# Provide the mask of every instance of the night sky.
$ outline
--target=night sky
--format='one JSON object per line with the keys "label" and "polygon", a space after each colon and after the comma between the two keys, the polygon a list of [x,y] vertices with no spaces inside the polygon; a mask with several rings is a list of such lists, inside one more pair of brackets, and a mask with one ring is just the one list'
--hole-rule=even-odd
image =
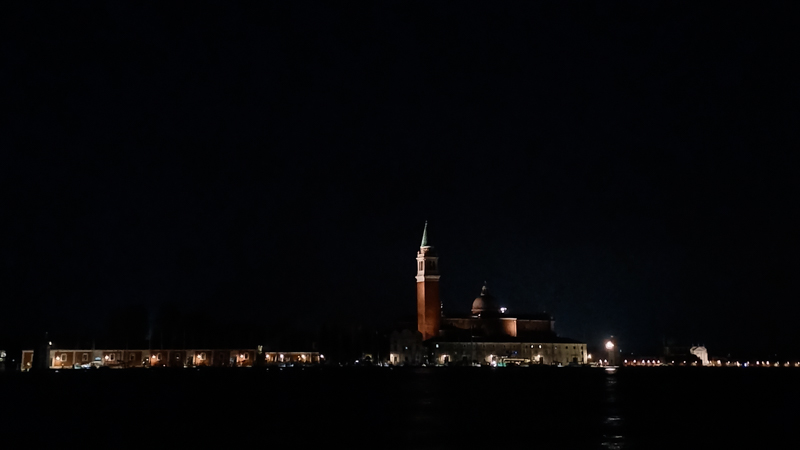
{"label": "night sky", "polygon": [[330,323],[385,325],[415,312],[415,260],[425,220],[440,258],[441,292],[446,312],[466,313],[484,282],[510,313],[549,311],[560,334],[594,343],[613,333],[627,350],[649,351],[667,341],[705,344],[713,355],[748,352],[764,355],[798,353],[798,205],[796,193],[799,112],[797,6],[790,1],[701,6],[694,2],[495,2],[438,1],[320,2],[189,2],[183,5],[68,2],[44,7],[4,5],[0,25],[0,343],[27,345],[40,332],[98,335],[118,327],[122,317],[135,310],[148,330],[169,311],[216,331],[228,326],[314,329]]}

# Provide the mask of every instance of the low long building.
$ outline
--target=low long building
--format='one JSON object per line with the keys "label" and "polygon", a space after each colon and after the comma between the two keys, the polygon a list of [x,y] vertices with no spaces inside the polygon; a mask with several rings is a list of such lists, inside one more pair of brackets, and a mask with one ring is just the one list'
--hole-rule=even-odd
{"label": "low long building", "polygon": [[[124,368],[163,367],[252,367],[260,357],[265,364],[311,364],[320,362],[321,356],[318,352],[261,352],[257,349],[151,349],[147,350],[111,349],[49,349],[49,368],[54,369],[66,369],[100,367]],[[21,370],[30,370],[34,363],[34,350],[23,350]]]}
{"label": "low long building", "polygon": [[527,337],[516,338],[509,336],[463,336],[445,335],[422,342],[420,332],[407,329],[393,332],[391,336],[390,361],[393,365],[405,364],[418,365],[422,364],[445,365],[453,364],[466,365],[497,365],[504,366],[512,364],[519,365],[566,365],[572,363],[585,364],[587,360],[586,344],[569,338],[555,336]]}

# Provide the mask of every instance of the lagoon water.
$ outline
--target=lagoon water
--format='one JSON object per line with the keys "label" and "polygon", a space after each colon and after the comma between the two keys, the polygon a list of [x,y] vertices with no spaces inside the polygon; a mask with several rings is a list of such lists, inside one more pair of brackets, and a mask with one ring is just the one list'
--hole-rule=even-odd
{"label": "lagoon water", "polygon": [[422,449],[495,447],[600,449],[707,448],[735,446],[795,448],[800,424],[800,370],[793,368],[622,368],[613,373],[599,368],[535,368],[293,368],[201,370],[96,370],[0,374],[3,443],[28,445],[43,444],[53,447],[79,445],[161,447],[166,446],[197,447],[284,446],[311,447],[339,445],[349,448],[399,448]]}

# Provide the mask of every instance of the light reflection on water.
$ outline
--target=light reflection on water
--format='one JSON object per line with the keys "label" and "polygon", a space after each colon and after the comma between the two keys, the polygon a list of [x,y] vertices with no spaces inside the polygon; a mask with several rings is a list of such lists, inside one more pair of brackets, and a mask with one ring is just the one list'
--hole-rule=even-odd
{"label": "light reflection on water", "polygon": [[507,444],[530,444],[540,449],[561,448],[573,448],[630,449],[632,445],[625,429],[617,387],[618,375],[615,370],[600,371],[592,369],[573,371],[555,369],[547,371],[530,371],[434,370],[417,370],[400,384],[402,390],[396,398],[399,409],[396,424],[403,438],[395,444],[400,448],[435,449],[475,445],[484,446],[503,442]]}
{"label": "light reflection on water", "polygon": [[412,445],[420,449],[433,449],[444,448],[440,445],[442,417],[442,398],[433,379],[434,373],[429,369],[415,369],[414,377],[409,384],[405,386],[407,390],[402,394],[409,402],[409,410],[404,421],[405,437],[405,445]]}
{"label": "light reflection on water", "polygon": [[[200,429],[251,429],[280,430],[308,448],[336,445],[406,450],[494,448],[567,449],[786,448],[785,437],[794,435],[800,419],[796,405],[800,404],[800,369],[689,368],[621,369],[613,372],[588,368],[518,368],[514,369],[450,368],[423,370],[386,370],[251,371],[245,370],[195,371],[63,371],[56,373],[0,373],[0,397],[18,412],[3,417],[5,428],[27,437],[34,448],[50,446],[49,436],[40,432],[41,423],[59,423],[65,428],[78,428],[88,423],[105,423],[110,420],[138,427],[174,421],[176,416]],[[230,444],[227,434],[211,437],[206,433],[175,434],[172,427],[151,428],[151,440],[182,448],[223,447]],[[77,414],[52,406],[52,398],[65,396],[66,403],[80,402],[84,398],[102,397],[110,385],[130,390],[131,394],[111,403],[100,403]],[[232,408],[229,396],[200,395],[226,389],[234,385],[261,409]],[[243,446],[264,446],[264,433],[243,433],[236,441]],[[115,427],[96,427],[97,441],[117,439]],[[140,398],[172,398],[172,407],[154,408]],[[702,423],[704,432],[688,435],[686,427]]]}
{"label": "light reflection on water", "polygon": [[626,441],[623,432],[623,427],[624,421],[619,412],[617,388],[617,377],[615,368],[606,368],[605,396],[605,418],[603,422],[603,435],[601,444],[604,448],[617,450],[626,448]]}

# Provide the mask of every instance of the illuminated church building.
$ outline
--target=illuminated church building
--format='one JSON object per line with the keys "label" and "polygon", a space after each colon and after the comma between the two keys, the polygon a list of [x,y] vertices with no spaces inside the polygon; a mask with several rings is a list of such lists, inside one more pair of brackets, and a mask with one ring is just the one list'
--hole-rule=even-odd
{"label": "illuminated church building", "polygon": [[442,311],[442,305],[439,295],[439,283],[438,258],[434,247],[429,244],[426,221],[420,248],[417,254],[417,328],[392,332],[390,346],[390,363],[395,364],[425,364],[442,365],[455,364],[508,365],[515,364],[524,365],[535,364],[552,365],[587,364],[586,344],[572,339],[557,336],[554,330],[554,321],[547,313],[509,316],[505,308],[500,308],[484,283],[480,294],[472,303],[469,313],[455,316],[445,316]]}

